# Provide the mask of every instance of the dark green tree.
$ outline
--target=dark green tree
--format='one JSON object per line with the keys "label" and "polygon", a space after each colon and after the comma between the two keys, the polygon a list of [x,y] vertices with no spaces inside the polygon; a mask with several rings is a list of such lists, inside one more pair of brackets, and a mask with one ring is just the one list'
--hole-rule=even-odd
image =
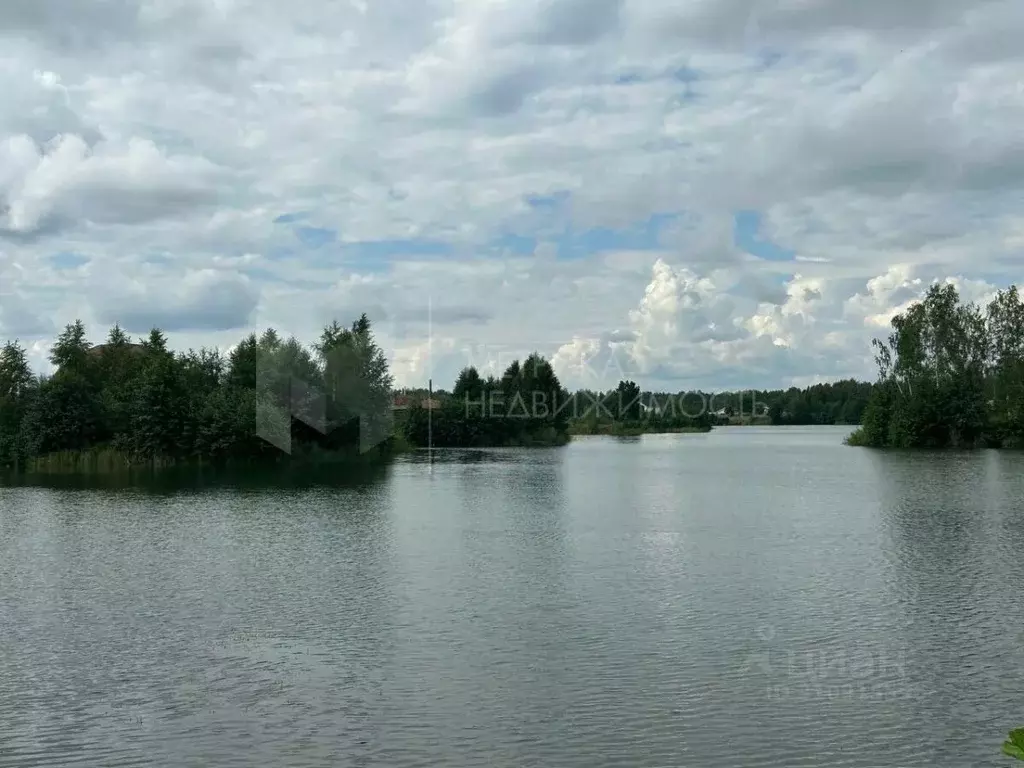
{"label": "dark green tree", "polygon": [[382,444],[390,437],[392,429],[391,412],[391,396],[393,380],[389,371],[386,357],[375,341],[369,321],[365,313],[347,330],[335,321],[323,330],[320,340],[315,346],[322,369],[323,390],[326,398],[326,425],[331,445],[364,449]]}
{"label": "dark green tree", "polygon": [[0,467],[11,466],[17,468],[21,466],[25,458],[21,438],[21,430],[25,415],[36,392],[36,381],[31,372],[26,351],[16,340],[6,343],[0,351]]}
{"label": "dark green tree", "polygon": [[144,460],[178,456],[188,452],[186,426],[187,400],[181,368],[173,353],[168,349],[166,337],[159,329],[153,329],[141,345],[140,368],[131,409],[131,448],[134,455]]}
{"label": "dark green tree", "polygon": [[1024,445],[1024,304],[1015,285],[1007,290],[1001,291],[989,305],[987,315],[989,336],[991,343],[991,358],[989,366],[989,400],[992,412],[992,428],[997,442],[1018,446]]}
{"label": "dark green tree", "polygon": [[618,421],[638,421],[641,414],[641,389],[636,383],[630,380],[619,381],[616,391],[615,411]]}

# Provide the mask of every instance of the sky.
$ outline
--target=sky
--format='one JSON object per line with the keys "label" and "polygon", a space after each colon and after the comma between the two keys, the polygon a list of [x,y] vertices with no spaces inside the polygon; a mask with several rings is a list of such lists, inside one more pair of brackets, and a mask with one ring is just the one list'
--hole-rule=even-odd
{"label": "sky", "polygon": [[160,326],[176,349],[231,345],[266,327],[311,343],[325,323],[369,314],[398,386],[449,385],[463,365],[498,374],[513,359],[536,351],[550,358],[565,385],[600,388],[627,376],[656,391],[801,385],[847,377],[874,378],[870,339],[886,335],[889,319],[936,281],[954,280],[966,298],[979,301],[1024,278],[1024,6],[1012,0],[293,0],[17,0],[0,4],[0,339],[19,339],[42,372],[53,337],[78,317],[98,344],[115,321],[135,336]]}

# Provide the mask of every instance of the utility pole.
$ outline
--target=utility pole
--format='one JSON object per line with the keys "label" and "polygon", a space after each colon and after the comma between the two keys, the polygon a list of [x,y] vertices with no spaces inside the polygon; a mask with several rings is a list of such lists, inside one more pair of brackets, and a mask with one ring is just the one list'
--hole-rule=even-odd
{"label": "utility pole", "polygon": [[[432,431],[433,398],[432,376],[428,378],[428,455],[429,469],[432,474],[433,468]],[[432,373],[432,343],[433,339],[432,328],[432,296],[428,295],[428,357],[431,375]]]}

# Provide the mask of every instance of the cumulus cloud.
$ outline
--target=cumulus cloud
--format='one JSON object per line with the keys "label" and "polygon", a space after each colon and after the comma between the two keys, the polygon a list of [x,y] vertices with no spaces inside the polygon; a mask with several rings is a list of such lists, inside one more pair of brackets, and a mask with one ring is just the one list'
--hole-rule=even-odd
{"label": "cumulus cloud", "polygon": [[632,353],[641,370],[649,370],[658,364],[672,360],[677,355],[679,343],[698,344],[735,338],[735,330],[731,323],[733,306],[731,299],[720,291],[710,279],[696,275],[684,267],[674,268],[660,259],[655,263],[652,277],[637,308],[629,313],[630,323],[636,335],[632,348]]}
{"label": "cumulus cloud", "polygon": [[[95,323],[163,324],[180,346],[217,342],[261,324],[311,340],[325,322],[369,312],[406,382],[433,370],[442,381],[468,359],[499,368],[517,354],[549,353],[567,377],[589,382],[622,374],[672,390],[694,380],[771,385],[839,375],[871,375],[869,340],[934,280],[952,279],[976,301],[1009,282],[1024,280],[1024,225],[1019,204],[1024,188],[1024,92],[1020,72],[1024,9],[1014,0],[937,0],[923,4],[837,0],[527,0],[402,2],[111,0],[91,4],[37,0],[0,5],[0,330],[35,343],[76,315]],[[737,218],[755,211],[761,250],[744,241]],[[429,345],[430,334],[452,348]]]}
{"label": "cumulus cloud", "polygon": [[601,391],[613,387],[617,381],[628,379],[634,380],[640,377],[639,365],[631,348],[635,338],[632,333],[611,333],[595,338],[575,337],[566,343],[559,346],[551,357],[552,366],[564,385]]}
{"label": "cumulus cloud", "polygon": [[913,269],[906,265],[897,265],[892,267],[884,274],[872,278],[867,282],[865,292],[856,294],[846,301],[845,307],[847,314],[862,321],[865,325],[881,328],[887,327],[893,316],[903,311],[923,294],[925,287],[921,278],[912,276]]}
{"label": "cumulus cloud", "polygon": [[124,281],[117,285],[103,304],[95,307],[94,315],[102,323],[110,325],[117,323],[126,330],[133,332],[145,332],[155,327],[168,331],[221,331],[246,328],[259,300],[259,293],[245,276],[216,270],[207,269],[188,273],[184,278],[169,285],[145,278],[132,282]]}
{"label": "cumulus cloud", "polygon": [[0,223],[0,233],[31,234],[42,230],[86,224],[139,224],[152,220],[180,214],[182,209],[213,200],[216,192],[210,184],[213,168],[208,162],[186,157],[168,157],[149,140],[131,139],[123,147],[104,143],[92,150],[79,135],[60,135],[40,147],[27,135],[13,136],[0,145],[0,192],[4,201]]}

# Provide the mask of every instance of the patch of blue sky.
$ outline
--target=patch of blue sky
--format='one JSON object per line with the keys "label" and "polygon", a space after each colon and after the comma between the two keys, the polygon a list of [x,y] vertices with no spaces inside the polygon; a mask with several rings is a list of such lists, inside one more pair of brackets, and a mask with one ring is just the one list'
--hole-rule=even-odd
{"label": "patch of blue sky", "polygon": [[294,232],[296,236],[302,244],[309,248],[319,248],[334,243],[337,239],[338,234],[336,230],[328,228],[305,226],[295,228]]}
{"label": "patch of blue sky", "polygon": [[590,255],[610,251],[645,250],[657,250],[661,248],[661,235],[664,228],[678,218],[678,214],[658,213],[625,228],[605,228],[601,227],[578,231],[569,230],[554,240],[558,250],[558,258],[567,260],[585,258]]}
{"label": "patch of blue sky", "polygon": [[91,258],[83,255],[71,252],[59,252],[50,256],[49,260],[53,267],[59,270],[74,269],[90,262]]}
{"label": "patch of blue sky", "polygon": [[540,242],[552,243],[556,249],[557,258],[564,260],[576,260],[598,253],[620,250],[655,250],[661,248],[661,236],[664,229],[678,218],[678,214],[658,213],[623,228],[598,227],[580,230],[562,223],[567,217],[571,194],[565,190],[552,193],[529,195],[523,199],[539,218],[529,229],[505,232],[489,243],[490,249],[497,254],[531,255]]}
{"label": "patch of blue sky", "polygon": [[736,213],[734,217],[734,242],[737,247],[758,258],[768,261],[794,261],[795,253],[761,237],[762,216],[758,211],[744,210]]}
{"label": "patch of blue sky", "polygon": [[519,256],[525,256],[533,254],[537,247],[539,240],[535,237],[512,233],[506,233],[492,241],[491,246],[501,254],[509,254]]}

